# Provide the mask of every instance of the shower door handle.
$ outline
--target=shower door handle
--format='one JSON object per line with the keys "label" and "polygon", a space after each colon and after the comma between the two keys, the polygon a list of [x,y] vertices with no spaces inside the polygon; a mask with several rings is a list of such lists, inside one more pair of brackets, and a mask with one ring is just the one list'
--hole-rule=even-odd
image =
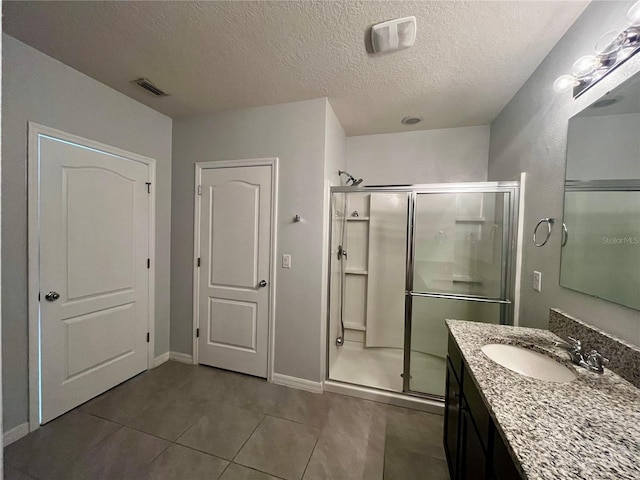
{"label": "shower door handle", "polygon": [[267,286],[267,282],[266,280],[262,280],[258,283],[258,286],[259,288],[263,288]]}

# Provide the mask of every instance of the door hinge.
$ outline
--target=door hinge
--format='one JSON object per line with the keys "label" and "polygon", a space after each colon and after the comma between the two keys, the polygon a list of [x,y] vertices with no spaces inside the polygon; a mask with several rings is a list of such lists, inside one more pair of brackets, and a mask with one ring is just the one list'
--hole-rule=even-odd
{"label": "door hinge", "polygon": [[201,259],[202,258],[198,257],[197,262],[197,267],[200,267],[201,265]]}
{"label": "door hinge", "polygon": [[39,291],[38,298],[39,303],[40,302],[41,298],[40,292]]}
{"label": "door hinge", "polygon": [[150,269],[150,260],[148,257],[147,262],[147,268]]}
{"label": "door hinge", "polygon": [[147,332],[146,341],[148,343],[150,343],[150,334],[151,333]]}
{"label": "door hinge", "polygon": [[199,338],[200,329],[198,327],[196,330],[196,337]]}
{"label": "door hinge", "polygon": [[202,195],[202,186],[200,185],[198,185],[197,189],[197,193],[198,195]]}
{"label": "door hinge", "polygon": [[151,182],[145,182],[147,186],[148,192],[149,193],[151,193]]}

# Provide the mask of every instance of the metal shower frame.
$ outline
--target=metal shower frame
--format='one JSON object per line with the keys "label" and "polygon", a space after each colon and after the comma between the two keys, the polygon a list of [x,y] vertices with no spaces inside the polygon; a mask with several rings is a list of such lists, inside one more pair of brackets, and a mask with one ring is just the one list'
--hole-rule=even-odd
{"label": "metal shower frame", "polygon": [[[405,298],[405,306],[403,387],[402,394],[443,401],[444,397],[415,391],[410,388],[411,355],[412,301],[414,297],[442,298],[500,304],[501,324],[513,324],[513,301],[515,290],[515,266],[518,218],[520,181],[503,181],[501,182],[478,182],[435,184],[423,184],[392,186],[381,185],[360,187],[338,186],[330,188],[329,206],[333,209],[333,193],[365,193],[404,192],[408,193]],[[502,256],[502,273],[500,291],[500,298],[493,299],[470,295],[458,295],[454,294],[414,292],[413,287],[415,244],[415,234],[416,199],[419,194],[432,194],[435,193],[506,193],[506,200],[503,205],[503,217],[510,222],[510,229],[503,229]],[[329,251],[327,302],[326,380],[355,385],[359,384],[330,379],[331,315],[331,269],[333,258]],[[329,232],[329,249],[331,250],[333,227],[333,213],[330,217]]]}

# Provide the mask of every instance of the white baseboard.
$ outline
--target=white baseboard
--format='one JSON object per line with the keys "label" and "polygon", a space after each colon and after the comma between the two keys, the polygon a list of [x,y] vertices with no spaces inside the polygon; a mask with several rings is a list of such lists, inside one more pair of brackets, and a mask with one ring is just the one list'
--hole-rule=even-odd
{"label": "white baseboard", "polygon": [[178,352],[171,351],[170,353],[169,351],[169,359],[175,361],[183,363],[192,364],[193,364],[193,359],[192,355]]}
{"label": "white baseboard", "polygon": [[170,352],[165,352],[154,359],[153,367],[151,368],[155,368],[168,361],[169,361],[170,357]]}
{"label": "white baseboard", "polygon": [[314,393],[323,393],[323,386],[322,382],[316,382],[309,380],[285,375],[276,373],[273,373],[272,378],[272,382],[279,385],[295,388],[307,391]]}
{"label": "white baseboard", "polygon": [[25,436],[29,433],[29,422],[24,423],[19,425],[8,431],[4,432],[3,437],[3,448],[11,444]]}

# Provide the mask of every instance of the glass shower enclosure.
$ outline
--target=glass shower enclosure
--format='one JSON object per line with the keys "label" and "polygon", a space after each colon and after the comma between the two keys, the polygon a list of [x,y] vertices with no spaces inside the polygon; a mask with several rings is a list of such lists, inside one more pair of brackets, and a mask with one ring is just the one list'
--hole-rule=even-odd
{"label": "glass shower enclosure", "polygon": [[444,396],[447,337],[445,319],[458,319],[492,323],[513,323],[513,285],[512,273],[518,193],[518,182],[483,182],[392,187],[332,187],[331,204],[327,372],[329,380],[390,391],[440,398]]}

